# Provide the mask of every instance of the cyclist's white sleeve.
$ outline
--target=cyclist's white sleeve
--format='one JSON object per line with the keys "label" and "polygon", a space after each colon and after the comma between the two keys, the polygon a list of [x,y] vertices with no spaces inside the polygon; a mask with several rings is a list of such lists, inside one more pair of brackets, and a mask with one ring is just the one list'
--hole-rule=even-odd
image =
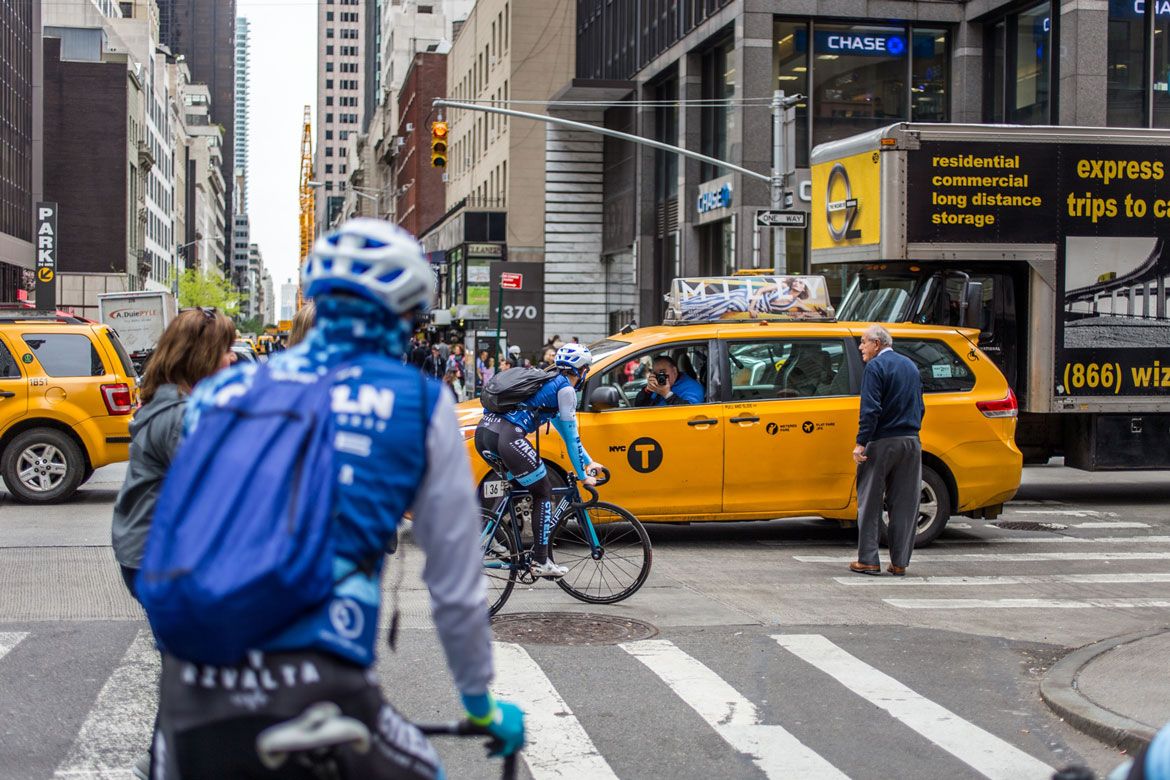
{"label": "cyclist's white sleeve", "polygon": [[572,466],[580,479],[586,479],[585,468],[592,460],[583,446],[577,426],[576,408],[577,398],[575,389],[570,386],[561,387],[557,394],[558,414],[552,419],[552,423],[564,441]]}
{"label": "cyclist's white sleeve", "polygon": [[412,509],[414,536],[426,555],[423,578],[430,592],[433,617],[456,685],[460,693],[474,695],[485,693],[492,676],[491,637],[483,580],[482,557],[479,549],[480,519],[464,442],[459,434],[450,393],[441,392],[431,419],[426,442],[427,469]]}

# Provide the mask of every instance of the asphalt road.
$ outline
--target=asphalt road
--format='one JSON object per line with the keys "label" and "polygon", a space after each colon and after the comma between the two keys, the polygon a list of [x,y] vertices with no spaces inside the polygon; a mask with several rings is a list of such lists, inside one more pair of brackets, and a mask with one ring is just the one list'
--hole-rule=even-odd
{"label": "asphalt road", "polygon": [[[1170,473],[1090,475],[1052,466],[1027,469],[1024,488],[997,525],[957,518],[936,545],[916,553],[906,579],[862,577],[848,573],[856,536],[832,523],[808,520],[653,528],[654,567],[646,587],[626,603],[605,607],[577,603],[550,584],[516,589],[497,628],[497,694],[517,700],[529,711],[532,739],[521,775],[539,778],[1039,778],[1077,761],[1103,774],[1123,757],[1056,719],[1038,697],[1039,678],[1069,648],[1166,622],[1170,603]],[[121,778],[148,741],[157,661],[136,605],[124,593],[108,547],[109,513],[122,469],[103,469],[71,505],[33,508],[16,505],[0,490],[0,779]],[[387,695],[414,720],[445,720],[459,713],[417,576],[423,560],[406,535],[403,628],[397,653],[385,652],[378,667]],[[439,745],[452,778],[489,778],[497,771],[476,746],[448,741]],[[597,645],[567,645],[567,620],[586,613],[622,621],[611,638],[596,632]]]}

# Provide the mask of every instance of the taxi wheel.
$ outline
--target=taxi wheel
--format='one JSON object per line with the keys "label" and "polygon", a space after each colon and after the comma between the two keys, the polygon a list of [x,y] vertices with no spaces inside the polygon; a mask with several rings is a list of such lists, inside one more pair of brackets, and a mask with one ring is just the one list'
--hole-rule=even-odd
{"label": "taxi wheel", "polygon": [[78,445],[67,435],[52,428],[40,428],[23,432],[9,442],[0,459],[0,472],[9,491],[16,502],[30,504],[45,504],[65,501],[72,496],[80,485],[85,471],[84,459]]}
{"label": "taxi wheel", "polygon": [[[951,498],[949,488],[940,475],[929,466],[922,465],[922,481],[920,502],[913,547],[918,548],[928,546],[940,535],[950,518]],[[889,517],[888,512],[883,511],[880,532],[882,546],[888,546],[888,531]]]}

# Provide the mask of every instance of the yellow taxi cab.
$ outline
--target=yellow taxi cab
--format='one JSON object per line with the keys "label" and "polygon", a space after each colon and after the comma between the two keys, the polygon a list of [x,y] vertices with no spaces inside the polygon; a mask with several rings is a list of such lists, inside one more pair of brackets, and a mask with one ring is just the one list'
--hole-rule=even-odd
{"label": "yellow taxi cab", "polygon": [[6,308],[0,310],[0,475],[13,499],[22,503],[54,503],[66,500],[101,466],[129,459],[129,426],[137,395],[137,377],[128,354],[113,331],[105,325],[53,312]]}
{"label": "yellow taxi cab", "polygon": [[[684,522],[816,516],[850,522],[856,521],[856,467],[851,456],[857,430],[863,365],[857,343],[868,324],[834,321],[822,277],[728,277],[676,281],[666,325],[635,329],[591,345],[594,364],[580,393],[579,428],[587,452],[610,469],[613,477],[603,490],[605,500],[620,504],[647,522]],[[923,456],[922,500],[915,544],[924,545],[935,539],[953,514],[994,518],[1019,487],[1023,457],[1014,442],[1017,402],[1003,375],[978,347],[975,329],[890,323],[894,349],[917,363],[923,382],[926,412],[921,433]],[[674,366],[702,387],[700,403],[646,406],[646,383],[656,366]],[[476,400],[460,404],[457,411],[481,497],[500,495],[502,484],[474,449],[473,434],[483,409]],[[564,445],[556,434],[539,436],[541,454],[553,473],[565,474],[571,467]]]}

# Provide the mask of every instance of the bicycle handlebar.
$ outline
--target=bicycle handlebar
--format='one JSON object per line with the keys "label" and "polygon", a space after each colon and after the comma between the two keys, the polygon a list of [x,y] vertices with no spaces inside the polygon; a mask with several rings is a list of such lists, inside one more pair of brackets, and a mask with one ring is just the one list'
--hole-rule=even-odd
{"label": "bicycle handlebar", "polygon": [[[485,727],[479,726],[465,719],[464,720],[441,723],[420,723],[414,724],[423,735],[434,736],[448,736],[471,737],[485,736],[491,738],[489,748],[494,749],[496,741]],[[515,780],[517,771],[517,753],[503,757],[502,780]]]}

